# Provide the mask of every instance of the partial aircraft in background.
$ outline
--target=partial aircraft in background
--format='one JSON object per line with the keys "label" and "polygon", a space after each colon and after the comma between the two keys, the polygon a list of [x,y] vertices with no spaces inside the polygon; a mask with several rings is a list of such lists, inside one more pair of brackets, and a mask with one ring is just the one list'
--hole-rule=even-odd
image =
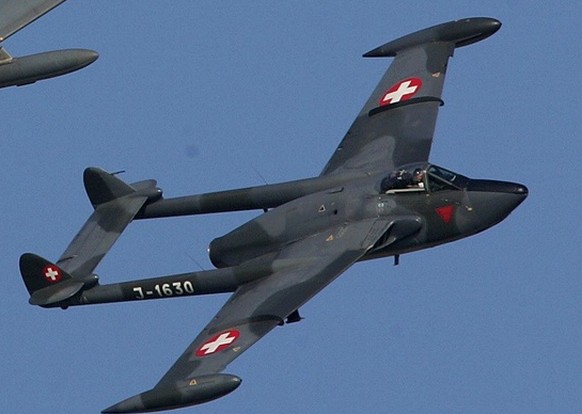
{"label": "partial aircraft in background", "polygon": [[98,57],[97,52],[85,49],[71,49],[51,51],[22,57],[12,57],[1,44],[10,36],[48,12],[66,0],[0,0],[0,88],[11,86],[20,86],[30,84],[37,81],[63,75],[83,68],[95,61]]}
{"label": "partial aircraft in background", "polygon": [[[206,402],[228,394],[240,385],[241,378],[222,372],[226,366],[275,327],[301,320],[299,308],[357,261],[393,256],[396,264],[400,255],[450,242],[481,232],[505,219],[528,195],[527,187],[517,183],[469,178],[428,162],[448,61],[455,49],[484,39],[496,32],[502,23],[492,18],[468,18],[431,27],[399,38],[366,53],[364,57],[391,57],[395,58],[325,167],[318,177],[283,183],[166,199],[153,179],[127,184],[115,176],[97,168],[87,168],[84,173],[84,184],[94,212],[55,264],[29,252],[20,257],[20,271],[30,295],[30,303],[44,307],[62,307],[100,303],[169,298],[228,292],[235,292],[170,369],[153,388],[105,409],[103,413],[132,413],[172,409]],[[105,285],[101,285],[93,271],[132,220],[245,210],[262,209],[264,213],[227,234],[212,241],[209,250],[210,259],[217,269]]]}

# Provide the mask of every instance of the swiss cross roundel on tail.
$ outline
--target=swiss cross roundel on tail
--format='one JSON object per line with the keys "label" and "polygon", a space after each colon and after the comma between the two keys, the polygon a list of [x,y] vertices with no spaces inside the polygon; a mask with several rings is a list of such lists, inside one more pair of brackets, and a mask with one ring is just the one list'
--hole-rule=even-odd
{"label": "swiss cross roundel on tail", "polygon": [[57,266],[53,265],[48,265],[43,268],[42,273],[42,274],[47,281],[51,283],[55,283],[60,281],[62,277],[62,274],[60,270]]}
{"label": "swiss cross roundel on tail", "polygon": [[419,92],[422,86],[422,81],[418,78],[412,77],[400,81],[396,83],[388,89],[379,101],[379,105],[383,106],[392,104],[407,100],[413,97],[417,93]]}
{"label": "swiss cross roundel on tail", "polygon": [[210,355],[223,350],[231,346],[240,336],[240,332],[236,330],[229,330],[216,335],[211,338],[199,347],[195,353],[197,357],[202,357]]}

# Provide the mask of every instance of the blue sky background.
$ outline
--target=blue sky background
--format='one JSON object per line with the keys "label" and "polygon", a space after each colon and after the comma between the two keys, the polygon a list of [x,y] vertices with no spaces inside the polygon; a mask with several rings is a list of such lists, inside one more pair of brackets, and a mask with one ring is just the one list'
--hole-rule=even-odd
{"label": "blue sky background", "polygon": [[[93,413],[153,386],[225,301],[226,295],[48,310],[32,307],[18,271],[18,257],[27,250],[56,260],[92,211],[83,189],[81,172],[88,166],[127,171],[122,178],[129,182],[155,177],[168,197],[296,179],[318,174],[391,61],[360,58],[363,53],[401,35],[438,23],[469,16],[492,16],[504,22],[500,32],[485,41],[456,51],[449,67],[431,161],[469,176],[522,182],[530,188],[530,197],[508,219],[483,234],[445,246],[403,256],[399,268],[388,259],[357,264],[300,310],[305,321],[276,329],[225,370],[243,378],[243,386],[226,398],[182,411],[195,413],[419,413],[516,412],[539,413],[578,413],[582,411],[581,145],[582,7],[578,2],[477,1],[345,2],[279,1],[227,2],[155,1],[94,2],[80,0],[67,2],[4,43],[14,56],[61,48],[84,47],[100,51],[100,60],[82,71],[29,86],[1,89],[2,131],[0,142],[2,235],[0,411],[26,413]],[[103,283],[182,272],[211,267],[205,250],[210,241],[257,215],[258,211],[133,222],[97,270]]]}

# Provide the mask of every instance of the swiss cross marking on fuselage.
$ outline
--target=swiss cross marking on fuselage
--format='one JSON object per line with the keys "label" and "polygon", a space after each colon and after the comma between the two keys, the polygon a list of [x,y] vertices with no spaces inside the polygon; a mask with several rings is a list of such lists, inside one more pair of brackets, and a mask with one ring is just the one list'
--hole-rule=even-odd
{"label": "swiss cross marking on fuselage", "polygon": [[401,101],[407,100],[411,98],[421,89],[422,85],[421,79],[417,78],[409,78],[398,82],[391,87],[386,91],[379,103],[382,106],[397,103]]}
{"label": "swiss cross marking on fuselage", "polygon": [[198,349],[195,354],[199,357],[207,356],[223,350],[227,348],[237,340],[240,336],[240,332],[236,330],[229,330],[216,335],[207,341],[202,345]]}
{"label": "swiss cross marking on fuselage", "polygon": [[51,283],[55,283],[61,280],[62,277],[60,269],[56,266],[52,265],[48,265],[46,266],[45,266],[42,273],[46,280]]}

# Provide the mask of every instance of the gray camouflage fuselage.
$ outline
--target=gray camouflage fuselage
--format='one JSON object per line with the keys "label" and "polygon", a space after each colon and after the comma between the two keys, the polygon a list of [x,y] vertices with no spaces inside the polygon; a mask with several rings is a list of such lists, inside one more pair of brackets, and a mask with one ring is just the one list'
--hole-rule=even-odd
{"label": "gray camouflage fuselage", "polygon": [[[379,194],[380,180],[388,173],[354,181],[342,186],[304,196],[271,210],[225,235],[212,241],[209,250],[211,261],[216,267],[236,266],[247,261],[279,250],[287,244],[320,232],[333,225],[383,217],[398,220],[398,228],[391,228],[361,260],[396,255],[442,244],[475,234],[503,220],[527,195],[527,189],[519,184],[496,181],[467,180],[465,189],[453,189],[430,192],[426,191],[398,192]],[[450,217],[443,218],[438,212],[442,208],[449,209]],[[388,240],[390,236],[398,238],[385,247],[381,242]]]}
{"label": "gray camouflage fuselage", "polygon": [[[294,241],[306,238],[339,224],[384,217],[395,222],[361,260],[398,255],[439,245],[473,235],[500,222],[526,198],[528,192],[526,187],[519,184],[500,181],[468,179],[459,175],[463,188],[450,188],[433,191],[430,183],[420,190],[380,193],[380,181],[391,172],[349,180],[341,185],[341,180],[323,181],[320,186],[337,184],[327,189],[306,194],[271,209],[223,236],[213,240],[209,247],[209,257],[218,270],[182,274],[95,287],[66,302],[59,302],[53,306],[63,306],[135,300],[167,298],[178,296],[231,292],[242,284],[272,274],[281,264],[274,261],[275,253]],[[189,210],[188,214],[208,213],[208,198],[224,209],[235,211],[249,208],[267,208],[296,194],[318,188],[317,179],[311,179],[307,185],[300,181],[246,189],[237,191],[238,197],[233,197],[229,191],[176,199],[160,199],[146,206],[137,218],[153,218],[166,216],[164,204],[169,204],[177,211]],[[158,217],[151,211],[162,211]],[[254,193],[257,201],[251,202]],[[194,197],[200,202],[192,203]]]}
{"label": "gray camouflage fuselage", "polygon": [[[98,168],[89,168],[84,171],[83,181],[94,211],[55,264],[29,252],[20,257],[20,271],[34,305],[65,308],[75,305],[168,298],[224,292],[235,292],[153,388],[106,408],[103,413],[151,412],[203,403],[232,392],[242,383],[238,376],[221,373],[230,363],[277,326],[301,320],[298,309],[357,261],[394,256],[396,265],[400,255],[468,237],[499,223],[528,196],[526,186],[512,182],[471,179],[428,162],[449,58],[455,49],[487,38],[498,30],[502,23],[492,18],[468,18],[438,25],[403,36],[366,53],[365,57],[395,57],[393,61],[318,177],[283,183],[165,199],[155,180],[127,184],[112,174]],[[215,269],[102,285],[93,272],[130,222],[137,220],[243,210],[264,210],[260,215],[223,236],[211,241],[208,252]]]}

